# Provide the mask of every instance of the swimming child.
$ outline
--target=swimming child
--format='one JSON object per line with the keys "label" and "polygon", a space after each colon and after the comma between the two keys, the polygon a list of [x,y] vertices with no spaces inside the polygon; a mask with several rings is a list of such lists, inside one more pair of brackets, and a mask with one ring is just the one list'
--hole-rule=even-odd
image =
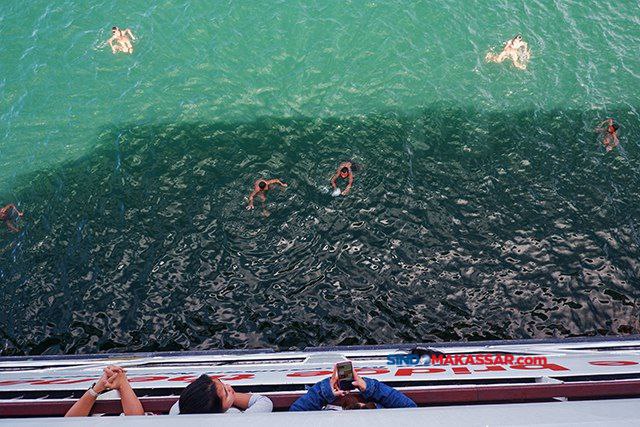
{"label": "swimming child", "polygon": [[246,208],[248,210],[254,209],[254,205],[253,201],[255,196],[259,195],[262,201],[263,207],[263,214],[268,217],[269,213],[265,208],[266,196],[266,192],[271,189],[273,185],[279,185],[285,188],[287,187],[287,184],[282,182],[278,179],[264,180],[266,179],[260,179],[254,182],[254,188],[252,192],[249,196],[249,202]]}
{"label": "swimming child", "polygon": [[[358,169],[358,165],[354,162],[351,161],[341,162],[334,176],[332,177],[331,182],[332,186],[335,190],[333,195],[347,195],[352,187],[354,178],[353,173],[355,171]],[[337,179],[344,179],[348,180],[347,185],[344,190],[345,191],[340,191],[337,185]]]}
{"label": "swimming child", "polygon": [[613,118],[608,118],[601,123],[596,129],[596,132],[605,134],[602,142],[605,147],[607,152],[611,151],[619,144],[619,140],[617,135],[617,131],[619,128],[618,124],[615,123]]}
{"label": "swimming child", "polygon": [[14,211],[19,217],[23,217],[24,213],[19,211],[13,204],[10,204],[0,209],[0,221],[5,223],[8,229],[12,232],[18,232],[19,230],[15,225],[14,220],[13,222],[12,215]]}
{"label": "swimming child", "polygon": [[523,41],[522,36],[519,34],[505,43],[504,47],[501,53],[497,55],[492,52],[486,53],[485,60],[488,62],[493,62],[500,63],[510,58],[515,66],[520,69],[525,70],[531,55],[531,53],[526,42]]}
{"label": "swimming child", "polygon": [[131,54],[133,51],[133,46],[131,41],[136,39],[129,28],[122,30],[115,26],[112,29],[112,36],[107,42],[111,48],[113,53],[122,52]]}

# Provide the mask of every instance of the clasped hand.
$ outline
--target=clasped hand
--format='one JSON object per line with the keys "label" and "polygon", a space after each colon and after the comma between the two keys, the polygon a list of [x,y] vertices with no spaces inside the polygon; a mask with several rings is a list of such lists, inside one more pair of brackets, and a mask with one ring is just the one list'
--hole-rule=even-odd
{"label": "clasped hand", "polygon": [[110,365],[103,369],[103,374],[100,378],[96,383],[94,387],[94,392],[100,393],[105,390],[109,389],[114,390],[119,390],[123,385],[127,383],[126,371],[122,368],[114,365]]}

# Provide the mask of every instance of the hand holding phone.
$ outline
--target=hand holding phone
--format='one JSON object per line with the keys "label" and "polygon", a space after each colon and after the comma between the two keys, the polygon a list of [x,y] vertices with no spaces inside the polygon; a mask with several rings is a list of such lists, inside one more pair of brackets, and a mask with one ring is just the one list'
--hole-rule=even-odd
{"label": "hand holding phone", "polygon": [[353,373],[354,379],[353,385],[361,392],[365,392],[366,388],[366,383],[358,374],[354,369]]}

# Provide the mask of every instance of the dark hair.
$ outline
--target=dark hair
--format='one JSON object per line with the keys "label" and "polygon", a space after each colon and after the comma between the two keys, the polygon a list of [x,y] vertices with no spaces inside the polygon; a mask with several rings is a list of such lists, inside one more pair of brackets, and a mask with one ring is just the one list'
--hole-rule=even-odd
{"label": "dark hair", "polygon": [[112,28],[112,32],[114,30],[118,30],[118,27],[114,26]]}
{"label": "dark hair", "polygon": [[266,186],[267,185],[265,181],[260,181],[258,185],[260,189],[264,189]]}
{"label": "dark hair", "polygon": [[372,402],[361,403],[355,396],[351,395],[347,395],[343,397],[341,406],[345,410],[369,409],[376,409],[376,404]]}
{"label": "dark hair", "polygon": [[346,166],[342,168],[341,171],[343,173],[348,173],[349,170]]}
{"label": "dark hair", "polygon": [[181,394],[179,400],[179,406],[180,414],[213,413],[222,413],[222,401],[216,390],[215,384],[207,374],[203,374],[184,389]]}
{"label": "dark hair", "polygon": [[616,131],[619,129],[619,125],[615,123],[613,123],[612,126],[615,132]]}

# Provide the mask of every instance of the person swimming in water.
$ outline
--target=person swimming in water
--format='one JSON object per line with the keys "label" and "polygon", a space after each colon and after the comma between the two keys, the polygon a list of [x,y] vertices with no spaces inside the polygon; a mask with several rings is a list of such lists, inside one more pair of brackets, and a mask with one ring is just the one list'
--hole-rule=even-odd
{"label": "person swimming in water", "polygon": [[254,197],[259,195],[262,201],[263,207],[263,214],[268,217],[269,213],[266,209],[265,205],[266,201],[266,192],[271,189],[275,185],[279,185],[286,189],[287,185],[278,179],[272,179],[268,180],[260,179],[254,182],[254,188],[252,192],[249,196],[249,202],[246,208],[248,210],[254,209],[254,202],[253,204]]}
{"label": "person swimming in water", "polygon": [[601,123],[595,130],[599,133],[603,133],[605,135],[602,142],[605,147],[607,152],[611,151],[619,144],[619,140],[617,135],[617,131],[619,128],[618,124],[615,123],[613,118],[608,118]]}
{"label": "person swimming in water", "polygon": [[531,55],[531,53],[526,42],[521,38],[523,37],[519,34],[505,43],[504,47],[501,53],[496,55],[494,52],[488,52],[485,57],[485,61],[500,63],[508,59],[512,59],[513,65],[520,69],[525,70]]}
{"label": "person swimming in water", "polygon": [[122,52],[131,54],[133,51],[133,46],[130,40],[136,40],[136,39],[129,28],[122,30],[115,26],[112,29],[112,36],[107,42],[111,48],[113,53]]}
{"label": "person swimming in water", "polygon": [[19,217],[23,217],[24,213],[18,210],[15,205],[10,204],[0,209],[0,221],[4,222],[9,230],[12,232],[17,232],[20,230],[16,226],[12,218],[12,214],[15,212]]}
{"label": "person swimming in water", "polygon": [[350,191],[352,187],[354,178],[353,172],[357,170],[358,167],[355,162],[350,161],[346,161],[341,163],[338,168],[334,176],[332,177],[331,182],[333,188],[338,190],[337,179],[347,179],[347,185],[344,190],[336,195],[347,195]]}

